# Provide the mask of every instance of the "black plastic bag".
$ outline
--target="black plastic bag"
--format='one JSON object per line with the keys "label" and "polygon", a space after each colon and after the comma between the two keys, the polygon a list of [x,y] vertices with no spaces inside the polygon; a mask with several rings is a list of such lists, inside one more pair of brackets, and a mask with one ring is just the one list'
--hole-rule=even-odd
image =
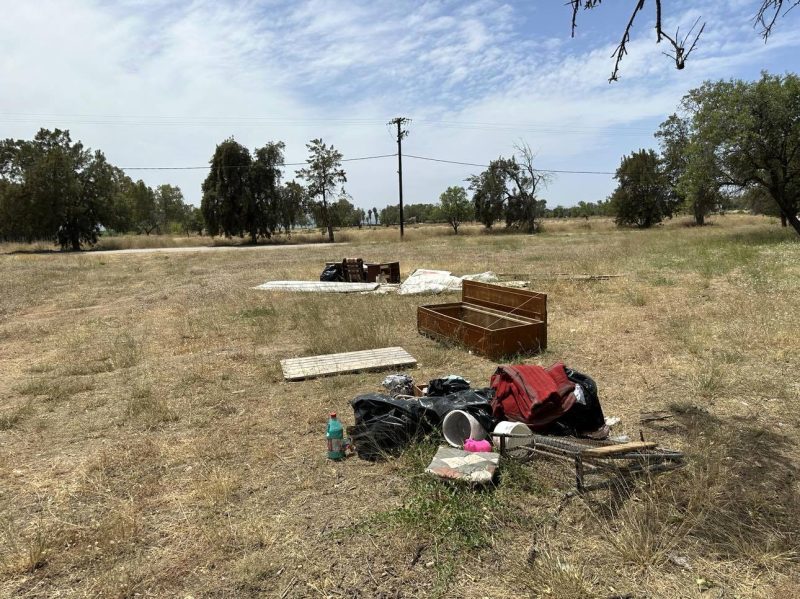
{"label": "black plastic bag", "polygon": [[550,434],[580,436],[600,430],[605,426],[605,419],[600,402],[596,382],[589,376],[569,368],[564,368],[569,380],[581,388],[575,390],[576,400],[572,407],[554,423],[552,428],[546,432]]}
{"label": "black plastic bag", "polygon": [[400,451],[412,441],[432,431],[434,425],[426,419],[426,410],[415,400],[394,398],[383,394],[371,393],[358,396],[350,402],[354,411],[355,425],[347,429],[359,458],[371,461],[383,459]]}
{"label": "black plastic bag", "polygon": [[428,385],[427,394],[429,396],[443,396],[469,389],[470,385],[463,377],[451,376],[452,377],[441,378],[430,380]]}
{"label": "black plastic bag", "polygon": [[355,424],[347,429],[359,458],[371,461],[380,460],[400,452],[410,443],[439,429],[445,416],[453,410],[462,410],[472,414],[487,431],[491,431],[494,423],[491,413],[491,404],[492,388],[477,390],[467,390],[443,396],[409,399],[395,398],[387,395],[372,393],[358,396],[350,402],[354,411]]}
{"label": "black plastic bag", "polygon": [[320,281],[333,282],[344,282],[344,278],[342,272],[342,268],[341,264],[335,263],[325,267],[320,276]]}
{"label": "black plastic bag", "polygon": [[494,425],[494,419],[492,415],[491,402],[494,392],[492,388],[476,389],[468,389],[441,396],[429,396],[420,398],[419,403],[428,412],[427,420],[439,427],[447,414],[454,410],[461,410],[473,415],[487,432],[491,432]]}

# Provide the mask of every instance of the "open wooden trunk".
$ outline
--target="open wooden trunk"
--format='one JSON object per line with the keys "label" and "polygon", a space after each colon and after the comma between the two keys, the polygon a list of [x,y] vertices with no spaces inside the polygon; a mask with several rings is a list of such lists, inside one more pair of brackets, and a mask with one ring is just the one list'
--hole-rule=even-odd
{"label": "open wooden trunk", "polygon": [[546,294],[465,280],[462,287],[462,302],[420,306],[417,313],[418,332],[437,339],[457,342],[478,353],[496,359],[517,354],[545,350],[547,343],[547,327]]}

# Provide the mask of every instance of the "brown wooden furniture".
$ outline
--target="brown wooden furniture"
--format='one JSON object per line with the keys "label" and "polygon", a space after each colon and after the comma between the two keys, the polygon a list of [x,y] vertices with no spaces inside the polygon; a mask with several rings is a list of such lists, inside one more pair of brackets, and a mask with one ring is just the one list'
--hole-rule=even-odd
{"label": "brown wooden furniture", "polygon": [[367,273],[366,276],[366,282],[380,282],[400,284],[400,269],[399,262],[391,262],[389,263],[369,263],[365,264]]}
{"label": "brown wooden furniture", "polygon": [[356,259],[344,259],[342,262],[342,271],[345,282],[366,282],[365,277],[363,260],[360,258]]}
{"label": "brown wooden furniture", "polygon": [[547,344],[547,315],[545,294],[522,289],[515,289],[473,281],[465,280],[462,287],[462,302],[420,306],[417,313],[418,332],[440,340],[457,342],[476,352],[497,360],[507,356],[544,350]]}

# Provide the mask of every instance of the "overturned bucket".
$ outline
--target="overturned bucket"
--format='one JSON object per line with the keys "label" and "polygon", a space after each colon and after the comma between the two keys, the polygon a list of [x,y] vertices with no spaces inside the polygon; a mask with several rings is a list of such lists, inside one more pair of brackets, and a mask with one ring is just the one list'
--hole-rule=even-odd
{"label": "overturned bucket", "polygon": [[474,416],[463,410],[455,410],[448,413],[445,417],[442,423],[442,430],[445,440],[453,447],[461,448],[466,440],[470,438],[477,440],[485,439],[489,436],[487,432]]}
{"label": "overturned bucket", "polygon": [[502,447],[501,442],[502,436],[505,436],[505,449],[510,450],[527,445],[531,441],[532,433],[526,424],[518,422],[502,421],[495,426],[493,433],[492,440],[495,447]]}

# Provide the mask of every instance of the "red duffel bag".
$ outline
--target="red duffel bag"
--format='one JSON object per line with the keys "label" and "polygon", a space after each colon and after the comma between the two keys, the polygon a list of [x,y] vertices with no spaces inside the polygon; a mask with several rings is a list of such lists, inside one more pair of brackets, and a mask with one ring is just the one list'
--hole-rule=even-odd
{"label": "red duffel bag", "polygon": [[570,409],[575,402],[574,385],[567,377],[563,363],[559,362],[547,369],[534,365],[499,366],[492,378],[490,383],[496,394],[492,402],[493,415],[496,419],[523,422],[527,424],[533,429],[543,429]]}

